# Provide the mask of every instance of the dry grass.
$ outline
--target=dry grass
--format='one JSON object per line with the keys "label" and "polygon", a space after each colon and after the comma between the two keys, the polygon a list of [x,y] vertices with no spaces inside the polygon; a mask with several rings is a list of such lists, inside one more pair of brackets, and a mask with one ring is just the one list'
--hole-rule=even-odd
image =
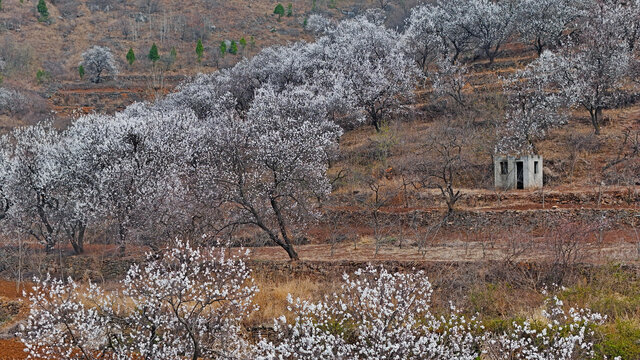
{"label": "dry grass", "polygon": [[282,315],[289,316],[292,314],[288,311],[288,303],[287,298],[290,294],[293,299],[319,300],[327,294],[331,293],[338,288],[337,284],[327,279],[312,279],[304,277],[285,278],[283,277],[270,277],[264,274],[256,274],[256,284],[260,290],[254,298],[254,303],[259,306],[259,311],[252,314],[246,322],[247,325],[252,326],[271,325],[274,319]]}

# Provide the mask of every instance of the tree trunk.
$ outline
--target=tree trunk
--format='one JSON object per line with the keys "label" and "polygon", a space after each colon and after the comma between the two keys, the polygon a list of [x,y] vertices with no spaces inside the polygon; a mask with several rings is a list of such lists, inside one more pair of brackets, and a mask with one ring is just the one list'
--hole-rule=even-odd
{"label": "tree trunk", "polygon": [[292,244],[289,238],[284,218],[283,219],[282,214],[276,201],[273,197],[270,202],[276,216],[280,230],[283,240],[280,245],[287,253],[289,255],[290,259],[296,261],[300,259]]}
{"label": "tree trunk", "polygon": [[119,236],[118,251],[120,256],[124,256],[125,255],[126,247],[126,236],[127,230],[125,226],[121,224],[119,226]]}
{"label": "tree trunk", "polygon": [[596,109],[592,109],[589,111],[590,113],[592,124],[594,128],[595,134],[598,135],[600,134],[600,121],[602,113],[602,108],[594,108]]}
{"label": "tree trunk", "polygon": [[48,254],[50,254],[53,250],[55,246],[55,242],[50,238],[47,235],[45,242],[46,242],[45,247],[45,252]]}
{"label": "tree trunk", "polygon": [[283,247],[289,256],[291,260],[296,261],[300,260],[299,259],[299,256],[293,247],[294,246],[289,245],[285,247]]}
{"label": "tree trunk", "polygon": [[71,243],[73,247],[75,255],[81,255],[84,251],[84,235],[86,226],[83,224],[79,224],[78,227],[78,232],[75,238],[72,237]]}
{"label": "tree trunk", "polygon": [[536,40],[536,45],[535,45],[538,57],[541,55],[544,49],[544,47],[542,43],[541,38],[538,36]]}
{"label": "tree trunk", "polygon": [[372,121],[372,125],[373,125],[377,133],[378,131],[378,134],[381,130],[380,125],[380,120],[379,122],[377,115],[376,116],[375,112],[371,112]]}

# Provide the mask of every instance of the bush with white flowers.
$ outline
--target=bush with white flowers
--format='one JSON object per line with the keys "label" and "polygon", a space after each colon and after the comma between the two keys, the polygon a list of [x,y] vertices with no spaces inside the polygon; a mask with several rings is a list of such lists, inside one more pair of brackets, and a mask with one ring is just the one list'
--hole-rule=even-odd
{"label": "bush with white flowers", "polygon": [[430,300],[432,286],[423,272],[409,273],[391,273],[383,268],[368,267],[355,272],[353,278],[345,274],[342,291],[327,297],[322,301],[312,302],[289,298],[290,310],[296,315],[291,323],[283,316],[275,321],[275,329],[279,339],[275,343],[264,340],[258,344],[259,359],[470,359],[476,359],[480,353],[478,345],[482,338],[474,335],[480,329],[475,320],[466,318],[455,311],[445,316],[438,316],[430,311]]}
{"label": "bush with white flowers", "polygon": [[587,359],[593,357],[593,344],[594,326],[602,323],[604,319],[602,315],[593,313],[586,309],[569,308],[568,312],[564,310],[562,301],[555,296],[545,301],[546,310],[542,310],[543,324],[536,324],[529,320],[519,323],[515,322],[511,331],[495,337],[489,341],[487,354],[490,359],[555,360]]}
{"label": "bush with white flowers", "polygon": [[106,292],[94,283],[85,289],[70,279],[66,282],[51,279],[37,280],[29,299],[32,305],[26,326],[21,334],[29,359],[55,358],[60,359],[158,359],[247,358],[250,347],[244,339],[240,321],[255,309],[252,299],[257,289],[244,262],[239,257],[226,255],[224,249],[195,249],[185,242],[177,241],[170,250],[160,255],[149,255],[146,264],[132,266],[122,283],[122,291]]}

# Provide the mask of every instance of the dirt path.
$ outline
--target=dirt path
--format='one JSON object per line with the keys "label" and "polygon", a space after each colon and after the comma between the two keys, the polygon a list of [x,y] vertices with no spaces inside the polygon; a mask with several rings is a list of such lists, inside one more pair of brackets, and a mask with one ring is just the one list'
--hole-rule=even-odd
{"label": "dirt path", "polygon": [[[551,247],[540,238],[523,238],[520,243],[498,242],[465,241],[461,233],[457,239],[445,239],[441,237],[434,241],[428,241],[427,245],[422,249],[406,240],[402,247],[397,243],[380,245],[376,254],[376,245],[373,238],[368,236],[362,237],[356,242],[344,242],[336,244],[318,244],[300,245],[296,247],[301,260],[326,261],[377,261],[381,260],[402,261],[448,262],[467,261],[503,260],[509,258],[515,261],[540,261],[553,258]],[[587,243],[579,245],[584,255],[584,262],[595,264],[604,264],[612,262],[637,263],[640,261],[637,245],[631,233],[613,231],[605,234],[602,244]],[[286,252],[279,247],[263,247],[251,249],[252,258],[258,260],[288,260]],[[519,256],[513,257],[514,252],[518,252]]]}

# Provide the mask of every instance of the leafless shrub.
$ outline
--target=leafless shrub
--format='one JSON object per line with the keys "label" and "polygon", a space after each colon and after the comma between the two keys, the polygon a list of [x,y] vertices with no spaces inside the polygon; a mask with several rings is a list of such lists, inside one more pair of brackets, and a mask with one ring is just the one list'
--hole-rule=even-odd
{"label": "leafless shrub", "polygon": [[51,3],[54,4],[62,16],[67,19],[72,19],[80,16],[78,8],[80,4],[80,0],[52,0]]}
{"label": "leafless shrub", "polygon": [[45,60],[42,65],[44,70],[51,75],[54,79],[63,77],[67,72],[61,63],[57,61],[51,60]]}
{"label": "leafless shrub", "polygon": [[620,144],[615,158],[607,163],[603,168],[603,177],[606,183],[612,184],[633,186],[640,183],[640,131],[634,131],[628,127],[622,133],[618,142]]}
{"label": "leafless shrub", "polygon": [[137,5],[141,12],[148,14],[153,14],[159,12],[161,9],[161,5],[159,0],[138,0]]}
{"label": "leafless shrub", "polygon": [[3,40],[0,46],[0,57],[5,63],[5,68],[3,72],[6,76],[16,75],[15,74],[28,72],[30,68],[32,59],[32,51],[30,47],[19,44],[14,40],[12,36],[3,33]]}
{"label": "leafless shrub", "polygon": [[116,9],[120,8],[125,2],[125,0],[87,0],[87,6],[91,12],[100,11],[107,12]]}
{"label": "leafless shrub", "polygon": [[370,215],[368,219],[373,231],[373,237],[375,244],[375,255],[378,255],[379,251],[383,245],[387,243],[393,227],[387,220],[388,220],[381,212],[382,208],[389,206],[397,194],[394,189],[381,183],[374,178],[368,178],[367,184],[370,191],[370,195],[362,200],[362,205]]}
{"label": "leafless shrub", "polygon": [[566,175],[571,181],[573,178],[577,163],[580,161],[584,162],[588,165],[590,164],[585,160],[584,153],[597,152],[601,146],[599,138],[594,134],[591,133],[587,135],[576,133],[572,133],[567,140],[567,147],[569,154],[569,160],[565,170]]}
{"label": "leafless shrub", "polygon": [[423,152],[419,154],[420,159],[414,170],[415,184],[421,188],[435,188],[439,189],[447,206],[448,213],[452,213],[456,203],[462,195],[459,188],[461,181],[471,175],[467,172],[473,168],[467,145],[472,141],[473,133],[468,127],[460,128],[445,124],[433,132],[423,146]]}
{"label": "leafless shrub", "polygon": [[583,263],[589,259],[591,251],[603,242],[603,233],[607,226],[605,219],[588,223],[563,221],[552,227],[545,235],[545,246],[547,247],[548,255],[547,261],[549,264],[548,271],[545,277],[545,283],[550,284],[561,285],[576,266]]}

